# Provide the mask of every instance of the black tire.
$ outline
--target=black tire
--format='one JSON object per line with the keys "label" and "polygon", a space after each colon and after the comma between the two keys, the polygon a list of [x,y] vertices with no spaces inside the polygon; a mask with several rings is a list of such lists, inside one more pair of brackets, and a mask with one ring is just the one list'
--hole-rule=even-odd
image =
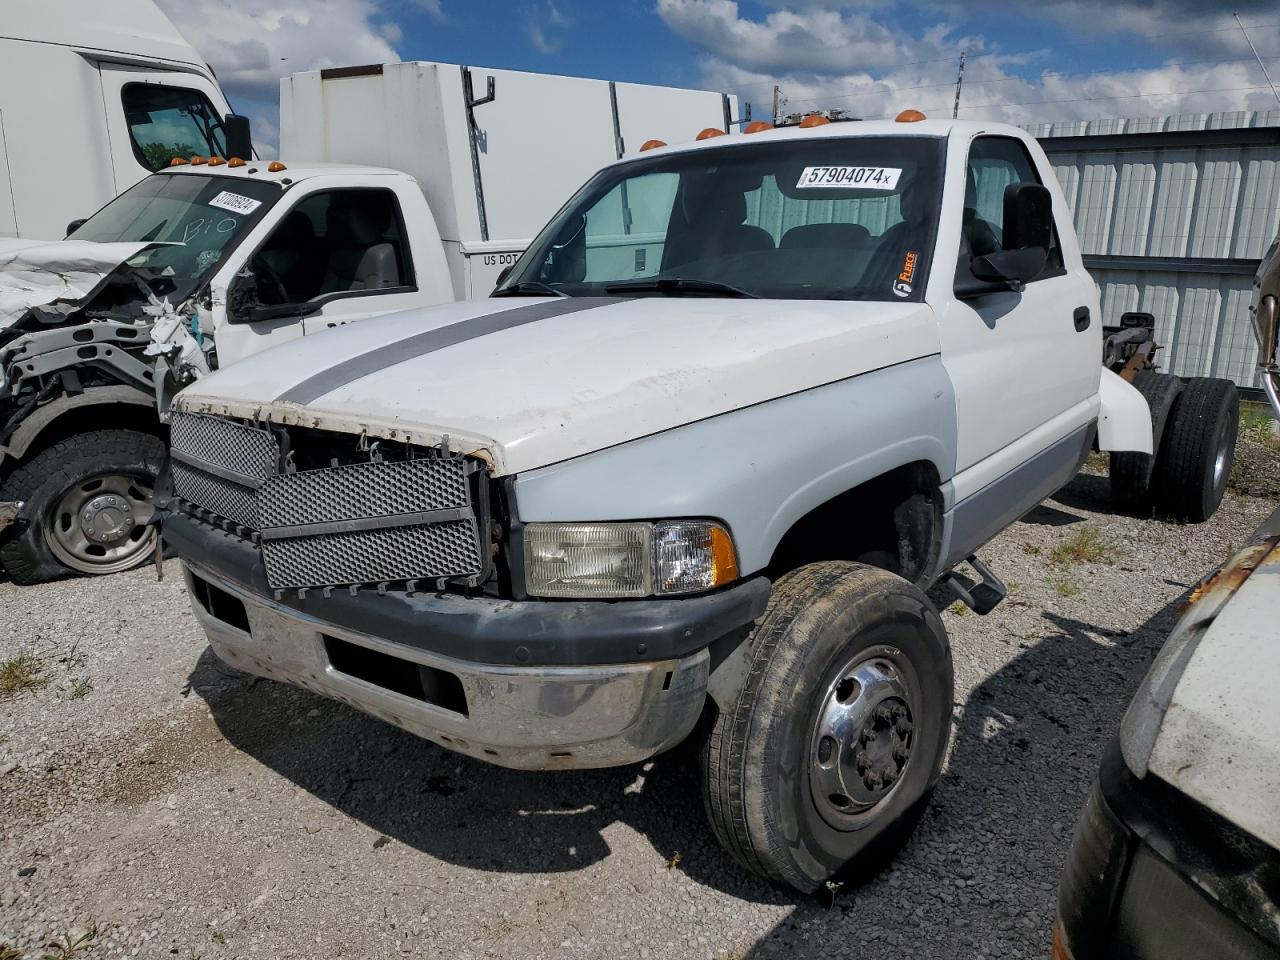
{"label": "black tire", "polygon": [[[858,563],[831,561],[804,566],[777,581],[769,607],[750,636],[750,669],[733,705],[714,717],[703,750],[704,798],[708,816],[719,841],[742,866],[764,879],[809,893],[829,879],[871,874],[890,858],[905,841],[923,813],[939,775],[949,739],[953,689],[952,661],[945,630],[932,604],[919,589],[894,574]],[[909,752],[893,786],[850,827],[833,828],[815,797],[811,779],[817,771],[818,723],[846,667],[890,649],[914,675],[918,698]],[[843,745],[835,766],[846,771]],[[858,748],[849,746],[848,760],[854,759]]]}
{"label": "black tire", "polygon": [[1173,376],[1149,370],[1138,370],[1132,383],[1147,401],[1151,414],[1154,455],[1128,451],[1111,452],[1109,472],[1112,500],[1118,507],[1141,516],[1150,516],[1155,509],[1155,495],[1151,484],[1161,443],[1171,410],[1183,388],[1183,381]]}
{"label": "black tire", "polygon": [[1193,378],[1187,380],[1173,407],[1158,454],[1154,480],[1158,510],[1171,518],[1196,523],[1209,519],[1221,504],[1232,469],[1239,424],[1239,400],[1237,388],[1231,381],[1213,378]]}
{"label": "black tire", "polygon": [[0,486],[0,500],[24,502],[16,522],[0,535],[0,565],[16,584],[34,584],[75,574],[108,573],[139,566],[149,561],[154,551],[140,548],[127,554],[125,560],[114,565],[104,562],[102,570],[78,569],[61,560],[50,542],[54,514],[70,490],[95,483],[98,477],[118,477],[136,480],[139,490],[150,493],[166,452],[163,442],[156,436],[131,430],[103,430],[77,434],[50,446],[14,472]]}

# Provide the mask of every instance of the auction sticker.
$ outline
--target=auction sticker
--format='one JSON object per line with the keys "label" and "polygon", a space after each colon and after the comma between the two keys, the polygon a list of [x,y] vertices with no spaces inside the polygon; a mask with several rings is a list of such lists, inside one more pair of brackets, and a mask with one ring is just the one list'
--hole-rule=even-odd
{"label": "auction sticker", "polygon": [[261,201],[227,191],[223,191],[208,201],[208,205],[242,215],[251,213],[261,206]]}
{"label": "auction sticker", "polygon": [[810,166],[805,168],[796,184],[796,189],[811,188],[854,188],[892,190],[896,188],[902,169],[894,168],[867,166]]}

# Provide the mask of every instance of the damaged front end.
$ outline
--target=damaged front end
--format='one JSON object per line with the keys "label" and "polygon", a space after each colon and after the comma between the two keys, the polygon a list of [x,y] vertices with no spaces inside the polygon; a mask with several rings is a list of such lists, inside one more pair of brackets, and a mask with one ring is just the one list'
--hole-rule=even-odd
{"label": "damaged front end", "polygon": [[202,309],[192,295],[174,305],[161,290],[177,288],[163,277],[152,277],[136,265],[154,245],[145,243],[95,243],[67,241],[0,252],[0,461],[12,454],[11,441],[28,419],[47,405],[80,397],[87,391],[104,386],[127,387],[154,401],[162,418],[173,391],[210,371],[213,343],[201,330]]}

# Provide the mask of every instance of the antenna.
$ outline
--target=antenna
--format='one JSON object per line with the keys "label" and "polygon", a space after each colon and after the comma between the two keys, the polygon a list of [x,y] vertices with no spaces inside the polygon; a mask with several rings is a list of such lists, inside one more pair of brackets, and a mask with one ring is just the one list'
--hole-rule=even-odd
{"label": "antenna", "polygon": [[958,76],[957,77],[953,110],[953,119],[958,118],[958,113],[960,106],[961,95],[965,63],[967,51],[962,51],[959,60]]}
{"label": "antenna", "polygon": [[1232,13],[1239,27],[1256,59],[1261,70],[1278,104],[1280,104],[1280,94],[1272,81],[1264,64],[1249,36],[1246,29],[1237,12]]}

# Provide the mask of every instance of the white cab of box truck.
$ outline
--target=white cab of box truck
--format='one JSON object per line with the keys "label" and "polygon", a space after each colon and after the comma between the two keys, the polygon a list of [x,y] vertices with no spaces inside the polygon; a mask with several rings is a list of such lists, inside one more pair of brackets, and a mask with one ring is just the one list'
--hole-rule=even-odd
{"label": "white cab of box truck", "polygon": [[[368,317],[487,294],[566,195],[648,129],[674,136],[721,124],[737,104],[720,94],[434,64],[413,63],[320,71],[285,79],[282,98],[284,143],[327,162],[281,163],[202,155],[182,158],[135,185],[87,220],[64,242],[0,241],[0,528],[0,563],[15,582],[36,582],[69,573],[107,574],[143,563],[154,551],[150,486],[164,454],[163,410],[177,387],[266,348]],[[540,112],[573,118],[573,135],[548,136],[531,120]]]}
{"label": "white cab of box truck", "polygon": [[737,119],[737,99],[722,93],[418,61],[297,73],[281,82],[281,142],[283,155],[323,161],[372,165],[406,171],[417,179],[434,215],[450,268],[455,300],[487,296],[503,269],[513,264],[528,243],[568,197],[602,166],[637,151],[646,139],[687,140],[693,130],[728,127]]}
{"label": "white cab of box truck", "polygon": [[239,117],[228,126],[226,118],[231,111],[212,71],[151,0],[113,0],[109,4],[87,0],[6,0],[0,8],[0,238],[58,239],[66,235],[69,221],[87,215],[168,162],[175,152],[228,155],[228,151],[248,153],[235,137],[247,137],[247,124]]}

